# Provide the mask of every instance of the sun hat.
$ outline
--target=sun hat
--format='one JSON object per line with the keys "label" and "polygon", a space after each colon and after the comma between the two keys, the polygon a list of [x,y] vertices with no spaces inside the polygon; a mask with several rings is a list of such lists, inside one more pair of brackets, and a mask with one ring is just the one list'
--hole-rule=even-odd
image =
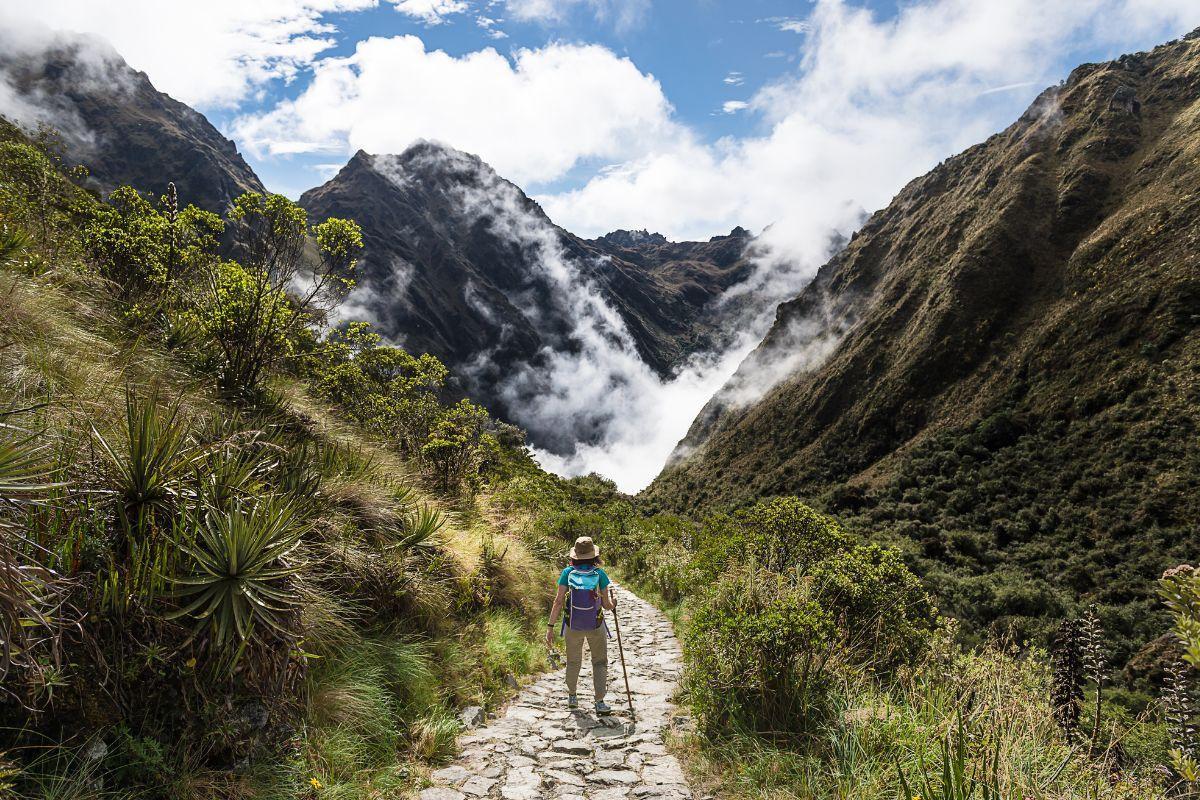
{"label": "sun hat", "polygon": [[585,560],[599,557],[599,551],[591,537],[584,536],[577,539],[570,551],[569,557],[578,560]]}

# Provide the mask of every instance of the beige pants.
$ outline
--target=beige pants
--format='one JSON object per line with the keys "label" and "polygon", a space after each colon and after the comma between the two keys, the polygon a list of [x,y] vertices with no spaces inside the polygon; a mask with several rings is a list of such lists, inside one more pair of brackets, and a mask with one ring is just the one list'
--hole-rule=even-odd
{"label": "beige pants", "polygon": [[607,639],[604,625],[592,631],[575,631],[568,627],[565,631],[566,663],[566,684],[570,695],[576,695],[583,654],[583,646],[586,639],[591,656],[592,664],[592,675],[595,699],[598,702],[604,698],[607,688]]}

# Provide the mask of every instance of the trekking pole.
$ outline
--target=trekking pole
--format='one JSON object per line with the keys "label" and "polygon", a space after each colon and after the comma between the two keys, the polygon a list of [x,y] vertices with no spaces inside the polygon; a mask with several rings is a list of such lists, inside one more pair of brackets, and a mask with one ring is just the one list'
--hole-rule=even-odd
{"label": "trekking pole", "polygon": [[623,652],[623,646],[620,632],[619,619],[616,608],[616,595],[613,591],[613,616],[619,653],[627,696],[631,717],[631,721],[636,725],[636,716],[633,703],[628,679],[628,675]]}

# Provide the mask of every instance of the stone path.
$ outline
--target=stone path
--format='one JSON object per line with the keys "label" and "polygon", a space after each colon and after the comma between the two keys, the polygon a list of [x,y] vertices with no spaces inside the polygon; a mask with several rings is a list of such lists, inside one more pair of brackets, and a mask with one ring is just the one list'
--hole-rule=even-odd
{"label": "stone path", "polygon": [[[573,712],[567,709],[562,666],[546,674],[520,692],[499,719],[460,738],[461,756],[452,764],[432,774],[437,786],[421,791],[420,800],[471,800],[484,797],[523,800],[554,798],[561,800],[689,800],[692,796],[676,759],[664,748],[663,733],[680,720],[669,700],[681,670],[681,654],[670,623],[657,609],[624,589],[618,590],[618,608],[636,720],[630,718],[615,636],[609,643],[609,702],[617,713],[598,719],[588,704]],[[579,684],[581,703],[591,699],[590,661],[586,650]]]}

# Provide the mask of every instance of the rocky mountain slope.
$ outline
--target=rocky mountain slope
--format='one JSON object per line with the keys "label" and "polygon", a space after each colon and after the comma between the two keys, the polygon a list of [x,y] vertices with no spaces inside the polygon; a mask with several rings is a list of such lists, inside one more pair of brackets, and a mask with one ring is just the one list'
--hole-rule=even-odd
{"label": "rocky mountain slope", "polygon": [[[499,389],[515,372],[583,347],[590,334],[624,342],[656,373],[667,375],[690,354],[713,344],[723,333],[720,314],[712,308],[712,299],[748,274],[751,265],[741,257],[750,236],[741,228],[707,242],[673,243],[658,235],[621,231],[587,242],[554,225],[535,202],[476,157],[424,141],[397,155],[371,155],[359,151],[331,181],[304,194],[299,202],[314,216],[350,216],[363,226],[365,246],[361,269],[362,286],[352,300],[357,310],[413,352],[429,352],[444,360],[472,396],[502,415],[510,415],[514,394]],[[581,330],[581,317],[590,319],[587,330]]]}
{"label": "rocky mountain slope", "polygon": [[[1126,607],[1152,608],[1148,581],[1185,555],[1200,520],[1200,256],[1200,38],[1195,35],[1145,53],[1077,68],[1063,85],[1046,90],[1015,124],[907,185],[888,207],[876,213],[798,298],[781,306],[771,332],[695,423],[673,462],[645,493],[649,502],[680,510],[789,492],[820,499],[867,529],[905,540],[933,583],[957,575],[949,610],[995,622],[1050,612],[1080,595]],[[757,403],[741,400],[782,377]]]}
{"label": "rocky mountain slope", "polygon": [[155,89],[145,74],[134,70],[109,46],[96,38],[60,35],[48,44],[9,47],[0,53],[0,113],[30,128],[46,123],[60,132],[67,162],[87,165],[92,186],[105,193],[123,183],[160,195],[170,180],[175,182],[182,200],[213,211],[222,212],[232,198],[246,191],[263,191],[263,185],[230,140],[221,135],[201,113]]}

